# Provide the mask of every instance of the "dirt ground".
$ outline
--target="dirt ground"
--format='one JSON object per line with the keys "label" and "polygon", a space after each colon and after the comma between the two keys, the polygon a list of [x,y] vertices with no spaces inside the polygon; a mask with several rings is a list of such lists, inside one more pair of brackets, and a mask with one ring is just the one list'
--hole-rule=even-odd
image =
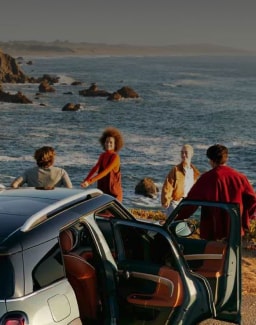
{"label": "dirt ground", "polygon": [[[256,295],[256,251],[254,248],[254,250],[250,249],[244,249],[246,248],[242,249],[242,294],[245,295],[249,294],[250,295]],[[255,316],[256,314],[256,309],[255,311]]]}

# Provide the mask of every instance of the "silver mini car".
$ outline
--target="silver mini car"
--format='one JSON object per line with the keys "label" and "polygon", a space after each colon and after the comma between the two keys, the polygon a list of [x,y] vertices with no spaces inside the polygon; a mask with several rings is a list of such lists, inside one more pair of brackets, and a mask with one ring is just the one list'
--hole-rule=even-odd
{"label": "silver mini car", "polygon": [[[46,190],[31,188],[24,188],[14,190],[8,189],[0,191],[0,325],[100,324],[111,325],[117,324],[184,325],[192,325],[209,318],[215,318],[240,324],[241,286],[240,218],[238,207],[234,204],[208,202],[182,201],[163,226],[138,220],[121,204],[112,197],[96,189],[60,189]],[[223,217],[228,220],[230,230],[228,236],[222,240],[208,240],[200,237],[200,216],[211,209],[223,211]],[[187,218],[178,220],[182,214]]]}

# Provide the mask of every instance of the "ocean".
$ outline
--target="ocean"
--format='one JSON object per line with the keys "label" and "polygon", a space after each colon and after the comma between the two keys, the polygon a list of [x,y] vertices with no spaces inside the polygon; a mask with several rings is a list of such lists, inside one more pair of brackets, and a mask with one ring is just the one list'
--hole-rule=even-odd
{"label": "ocean", "polygon": [[[256,118],[256,57],[223,56],[135,57],[120,57],[106,56],[102,57],[85,56],[81,57],[25,57],[21,69],[29,76],[40,77],[44,74],[60,76],[59,84],[54,84],[55,93],[45,93],[38,95],[38,84],[3,84],[3,91],[13,93],[20,91],[33,101],[32,105],[1,103],[0,137],[1,141],[0,154],[0,183],[8,187],[13,179],[35,164],[33,157],[34,151],[41,146],[48,145],[53,146],[57,151],[56,165],[66,169],[75,187],[80,187],[80,183],[97,160],[102,150],[99,143],[99,138],[103,130],[110,125],[120,129],[124,135],[125,145],[120,152],[122,167],[122,179],[124,194],[124,204],[129,208],[161,209],[160,196],[152,199],[135,194],[135,187],[140,180],[146,177],[151,177],[160,190],[164,179],[171,167],[180,162],[180,147],[187,142],[194,147],[193,162],[202,173],[210,168],[206,156],[206,149],[212,144],[221,143],[229,147],[229,165],[247,175],[254,188],[256,187],[256,133],[255,128]],[[139,99],[128,99],[115,102],[109,101],[104,97],[82,97],[78,91],[89,87],[92,83],[96,83],[99,89],[113,92],[124,86],[129,86],[139,94]],[[61,107],[70,102],[81,105],[81,110],[74,112],[64,112]],[[71,86],[72,81],[80,81],[83,85]],[[32,65],[25,64],[31,59]]]}

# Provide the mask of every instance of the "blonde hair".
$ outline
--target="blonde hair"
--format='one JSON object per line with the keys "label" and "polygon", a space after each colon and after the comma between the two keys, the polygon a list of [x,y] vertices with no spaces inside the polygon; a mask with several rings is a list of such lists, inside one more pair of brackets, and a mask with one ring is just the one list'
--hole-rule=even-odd
{"label": "blonde hair", "polygon": [[36,150],[34,154],[34,157],[39,167],[46,168],[52,166],[54,162],[54,159],[56,155],[54,148],[53,148],[49,146],[45,146]]}
{"label": "blonde hair", "polygon": [[184,148],[189,151],[191,152],[191,153],[193,157],[194,151],[193,147],[189,144],[185,144],[185,146],[184,144],[182,148]]}

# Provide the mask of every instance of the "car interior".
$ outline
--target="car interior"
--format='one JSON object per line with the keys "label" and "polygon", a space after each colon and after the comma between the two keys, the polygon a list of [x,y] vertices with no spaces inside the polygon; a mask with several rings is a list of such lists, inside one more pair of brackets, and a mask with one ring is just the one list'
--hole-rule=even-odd
{"label": "car interior", "polygon": [[167,319],[173,311],[181,306],[184,296],[184,290],[182,281],[178,271],[176,261],[172,256],[170,245],[164,236],[156,232],[151,232],[146,229],[144,225],[139,226],[120,221],[118,217],[110,218],[98,213],[96,219],[98,225],[105,237],[117,264],[118,270],[118,296],[120,311],[124,319],[129,319],[131,322],[137,320],[154,321],[154,324],[160,323]]}
{"label": "car interior", "polygon": [[[127,324],[138,321],[149,321],[153,324],[161,324],[180,308],[186,294],[186,290],[180,274],[178,263],[170,244],[161,232],[149,231],[143,223],[132,223],[119,216],[117,211],[110,209],[95,213],[95,220],[107,243],[116,264],[116,267],[104,260],[100,255],[89,229],[85,223],[78,223],[60,232],[60,242],[67,277],[76,295],[80,312],[80,316],[84,324],[100,324],[108,311],[107,301],[113,300],[113,306],[117,307],[122,324]],[[191,270],[207,278],[211,286],[215,302],[218,302],[219,293],[223,288],[225,277],[225,257],[228,251],[228,245],[226,241],[210,241],[200,238],[198,231],[189,236],[176,238]]]}

